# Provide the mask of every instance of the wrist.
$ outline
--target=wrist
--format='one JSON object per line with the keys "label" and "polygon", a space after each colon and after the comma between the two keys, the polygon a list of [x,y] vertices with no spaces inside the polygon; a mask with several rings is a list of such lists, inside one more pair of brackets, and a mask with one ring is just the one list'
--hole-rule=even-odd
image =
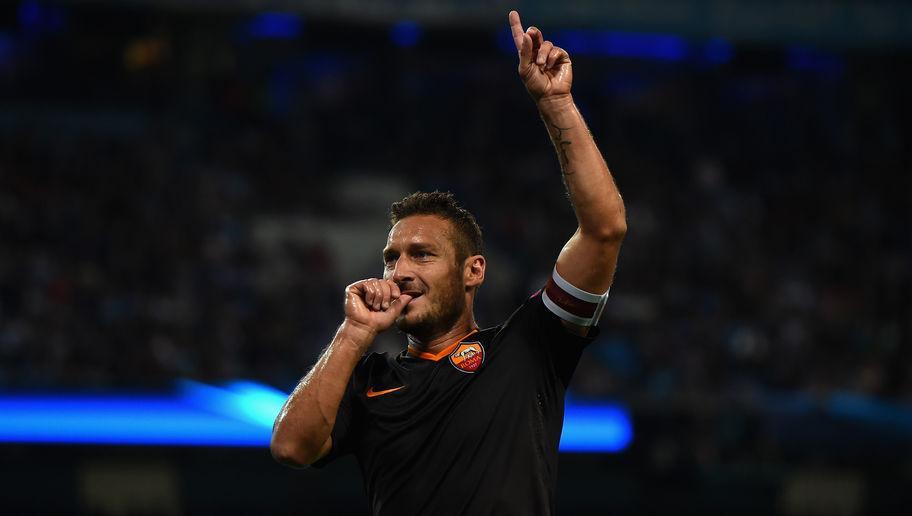
{"label": "wrist", "polygon": [[365,324],[352,319],[346,318],[340,326],[336,335],[336,340],[356,348],[362,352],[369,348],[378,333],[375,329]]}
{"label": "wrist", "polygon": [[575,107],[574,101],[570,93],[554,95],[543,97],[537,100],[536,104],[541,115],[546,118],[551,118],[558,117],[564,114],[572,113]]}

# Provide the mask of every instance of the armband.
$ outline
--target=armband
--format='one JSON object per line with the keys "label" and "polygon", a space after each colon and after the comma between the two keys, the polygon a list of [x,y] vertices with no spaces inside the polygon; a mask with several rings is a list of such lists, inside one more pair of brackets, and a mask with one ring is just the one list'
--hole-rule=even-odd
{"label": "armband", "polygon": [[609,292],[599,295],[582,290],[572,285],[559,275],[555,265],[551,276],[541,294],[543,303],[550,311],[560,318],[568,322],[582,326],[593,326],[597,324],[607,300]]}

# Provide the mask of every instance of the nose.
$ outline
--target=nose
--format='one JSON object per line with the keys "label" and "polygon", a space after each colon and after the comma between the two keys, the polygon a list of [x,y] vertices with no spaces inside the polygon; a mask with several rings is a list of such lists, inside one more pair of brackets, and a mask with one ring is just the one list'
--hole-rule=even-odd
{"label": "nose", "polygon": [[404,257],[399,257],[396,261],[392,269],[387,269],[387,278],[392,280],[399,285],[413,281],[414,279],[408,259]]}

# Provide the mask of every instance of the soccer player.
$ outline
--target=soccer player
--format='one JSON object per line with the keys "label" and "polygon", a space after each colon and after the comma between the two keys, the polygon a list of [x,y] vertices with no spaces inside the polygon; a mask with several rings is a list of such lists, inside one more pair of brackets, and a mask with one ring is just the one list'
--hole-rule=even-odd
{"label": "soccer player", "polygon": [[[519,74],[537,106],[556,149],[564,179],[579,225],[559,254],[549,282],[500,325],[479,330],[473,317],[473,301],[486,273],[481,234],[474,217],[443,192],[415,193],[391,206],[391,227],[383,254],[383,279],[366,279],[347,286],[344,297],[344,321],[318,361],[290,395],[275,422],[270,450],[278,461],[291,465],[320,467],[342,455],[353,452],[359,462],[373,515],[513,514],[518,515],[552,514],[554,510],[558,449],[563,419],[565,391],[584,348],[594,337],[596,325],[607,297],[626,226],[624,205],[612,177],[571,96],[572,68],[567,52],[547,41],[535,26],[523,31],[518,13],[512,10],[508,16],[519,57]],[[395,324],[408,338],[407,348],[397,355],[367,353],[375,337]]]}

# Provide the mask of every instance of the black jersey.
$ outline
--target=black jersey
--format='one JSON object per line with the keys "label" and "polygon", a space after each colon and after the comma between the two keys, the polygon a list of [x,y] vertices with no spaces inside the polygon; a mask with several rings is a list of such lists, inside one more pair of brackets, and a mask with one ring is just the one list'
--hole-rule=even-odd
{"label": "black jersey", "polygon": [[450,344],[438,354],[419,353],[410,348],[397,355],[370,352],[357,364],[342,401],[332,433],[332,451],[313,465],[320,468],[345,453],[354,453],[359,463],[372,511],[374,515],[545,515],[554,513],[558,450],[563,420],[565,391],[585,346],[595,337],[594,327],[585,338],[569,333],[543,302],[540,292],[532,296],[501,325],[472,333]]}

